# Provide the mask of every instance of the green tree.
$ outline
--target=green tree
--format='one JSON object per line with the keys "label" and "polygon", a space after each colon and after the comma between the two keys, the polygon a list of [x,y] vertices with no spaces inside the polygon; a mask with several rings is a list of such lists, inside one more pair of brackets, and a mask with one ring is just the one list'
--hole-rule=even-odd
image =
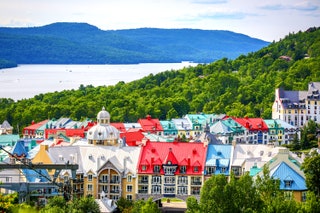
{"label": "green tree", "polygon": [[82,197],[79,199],[74,199],[70,207],[71,208],[73,213],[85,213],[89,212],[94,213],[100,213],[100,208],[98,204],[92,196],[88,196],[86,197]]}
{"label": "green tree", "polygon": [[153,202],[151,196],[147,201],[141,200],[137,200],[139,201],[134,202],[134,206],[132,210],[133,213],[160,213],[160,210],[155,202]]}
{"label": "green tree", "polygon": [[309,190],[313,192],[316,195],[317,199],[320,199],[320,154],[316,153],[318,152],[313,152],[312,155],[304,159],[304,161],[301,168],[303,170],[306,177],[306,184]]}
{"label": "green tree", "polygon": [[198,203],[197,199],[193,196],[189,197],[188,197],[186,201],[187,207],[186,213],[199,213],[200,211],[199,203]]}
{"label": "green tree", "polygon": [[119,207],[120,212],[131,212],[132,209],[134,205],[134,202],[131,200],[126,199],[122,197],[116,202],[118,209]]}

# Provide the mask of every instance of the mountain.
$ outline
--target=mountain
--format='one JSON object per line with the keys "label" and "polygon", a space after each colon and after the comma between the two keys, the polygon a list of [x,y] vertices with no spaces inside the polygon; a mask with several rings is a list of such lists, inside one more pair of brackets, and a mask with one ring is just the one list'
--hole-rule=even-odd
{"label": "mountain", "polygon": [[146,28],[122,30],[109,30],[105,31],[91,25],[84,23],[54,23],[40,27],[16,28],[0,27],[0,58],[16,62],[19,64],[116,64],[139,63],[192,61],[202,63],[208,63],[225,57],[233,59],[242,54],[246,54],[260,49],[270,43],[241,34],[228,31],[212,30],[182,29],[168,29]]}
{"label": "mountain", "polygon": [[81,85],[78,90],[71,90],[37,95],[33,98],[21,100],[16,102],[10,99],[0,99],[0,121],[6,120],[13,126],[27,126],[32,120],[39,121],[49,118],[69,117],[78,120],[88,117],[94,119],[97,113],[104,106],[111,115],[112,122],[135,122],[149,114],[153,117],[163,120],[182,116],[188,113],[222,113],[232,116],[242,117],[246,116],[253,117],[271,118],[271,109],[274,99],[275,88],[281,87],[287,90],[307,90],[309,82],[320,82],[320,28],[313,27],[306,31],[288,35],[278,42],[274,42],[258,51],[240,56],[233,60],[224,58],[209,64],[200,64],[195,67],[190,67],[179,70],[174,70],[162,72],[155,75],[151,74],[141,79],[128,83],[120,82],[113,86],[104,86],[94,87],[90,85],[86,86]]}

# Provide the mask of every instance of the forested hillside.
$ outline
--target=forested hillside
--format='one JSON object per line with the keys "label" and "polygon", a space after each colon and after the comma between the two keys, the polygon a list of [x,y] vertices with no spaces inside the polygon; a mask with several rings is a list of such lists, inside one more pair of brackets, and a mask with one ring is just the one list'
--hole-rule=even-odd
{"label": "forested hillside", "polygon": [[209,63],[214,61],[223,57],[231,58],[235,58],[242,54],[246,54],[260,49],[270,43],[241,34],[228,31],[214,30],[178,29],[163,29],[147,28],[124,30],[101,30],[94,26],[84,23],[55,23],[41,27],[17,28],[0,28],[0,58],[15,61],[19,64],[120,64],[135,63],[172,62],[191,61],[203,63]]}
{"label": "forested hillside", "polygon": [[148,114],[159,119],[168,119],[182,116],[188,113],[204,112],[209,113],[224,113],[235,116],[242,116],[271,118],[271,108],[274,98],[274,92],[276,87],[283,87],[288,90],[307,90],[307,84],[312,81],[320,81],[320,28],[311,28],[307,31],[288,35],[282,40],[274,43],[256,52],[241,56],[234,60],[224,58],[208,65],[201,64],[195,67],[191,67],[176,71],[168,71],[154,75],[150,75],[142,79],[128,83],[120,82],[114,86],[102,87],[82,86],[77,90],[58,92],[38,95],[33,98],[16,102],[9,99],[0,99],[0,121],[7,119],[14,127],[19,123],[20,127],[29,124],[32,120],[39,121],[49,118],[57,118],[64,116],[79,120],[86,117],[94,119],[103,106],[111,113],[111,122],[135,122]]}

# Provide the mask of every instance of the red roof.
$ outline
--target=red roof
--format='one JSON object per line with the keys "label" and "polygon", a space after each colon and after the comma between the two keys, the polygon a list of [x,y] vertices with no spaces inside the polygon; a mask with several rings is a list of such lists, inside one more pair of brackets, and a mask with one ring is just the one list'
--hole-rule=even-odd
{"label": "red roof", "polygon": [[138,129],[135,130],[137,131],[124,132],[120,133],[120,138],[122,138],[122,140],[125,136],[126,144],[129,146],[136,146],[139,144],[136,142],[141,142],[144,137],[143,132],[142,134],[142,130]]}
{"label": "red roof", "polygon": [[36,123],[32,122],[32,123],[31,125],[24,128],[23,131],[28,130],[36,130],[40,128],[42,126],[46,124],[49,120],[43,120],[43,121]]}
{"label": "red roof", "polygon": [[126,132],[126,129],[123,123],[109,123],[116,128],[121,132]]}
{"label": "red roof", "polygon": [[[48,138],[49,135],[63,134],[64,135],[68,137],[78,137],[76,136],[83,138],[85,138],[85,129],[62,129],[58,128],[60,129],[45,129],[45,138]],[[56,135],[58,136],[60,135]]]}
{"label": "red roof", "polygon": [[[149,174],[153,174],[153,165],[160,165],[167,164],[170,159],[172,165],[177,164],[178,166],[177,170],[175,174],[179,174],[179,166],[187,166],[185,174],[192,175],[197,174],[201,174],[204,168],[205,159],[206,155],[206,148],[203,143],[196,143],[174,142],[152,142],[148,141],[143,147],[142,145],[141,153],[139,158],[138,167],[138,173]],[[195,166],[199,167],[197,172],[193,170]],[[146,170],[142,170],[142,165],[147,166]],[[160,173],[163,174],[164,172],[161,167]],[[148,162],[148,164],[145,163]]]}
{"label": "red roof", "polygon": [[250,131],[268,131],[268,127],[262,118],[233,118],[235,121]]}
{"label": "red roof", "polygon": [[139,118],[138,123],[140,123],[142,129],[146,132],[154,133],[155,132],[163,131],[163,129],[159,120],[159,119],[150,118],[152,117],[149,115],[144,119],[140,119]]}

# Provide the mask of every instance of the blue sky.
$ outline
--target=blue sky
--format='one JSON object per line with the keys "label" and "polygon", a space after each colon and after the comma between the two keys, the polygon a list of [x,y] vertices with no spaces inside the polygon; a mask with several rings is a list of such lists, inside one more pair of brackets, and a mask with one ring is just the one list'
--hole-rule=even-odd
{"label": "blue sky", "polygon": [[124,29],[129,29],[145,27],[168,28],[185,28],[219,30],[227,30],[245,34],[250,36],[268,41],[277,41],[290,33],[307,30],[310,27],[320,27],[320,0],[270,0],[266,1],[258,0],[22,0],[21,0],[0,0],[0,26],[17,27],[27,27],[40,26],[56,22],[85,22],[94,25],[103,30]]}

